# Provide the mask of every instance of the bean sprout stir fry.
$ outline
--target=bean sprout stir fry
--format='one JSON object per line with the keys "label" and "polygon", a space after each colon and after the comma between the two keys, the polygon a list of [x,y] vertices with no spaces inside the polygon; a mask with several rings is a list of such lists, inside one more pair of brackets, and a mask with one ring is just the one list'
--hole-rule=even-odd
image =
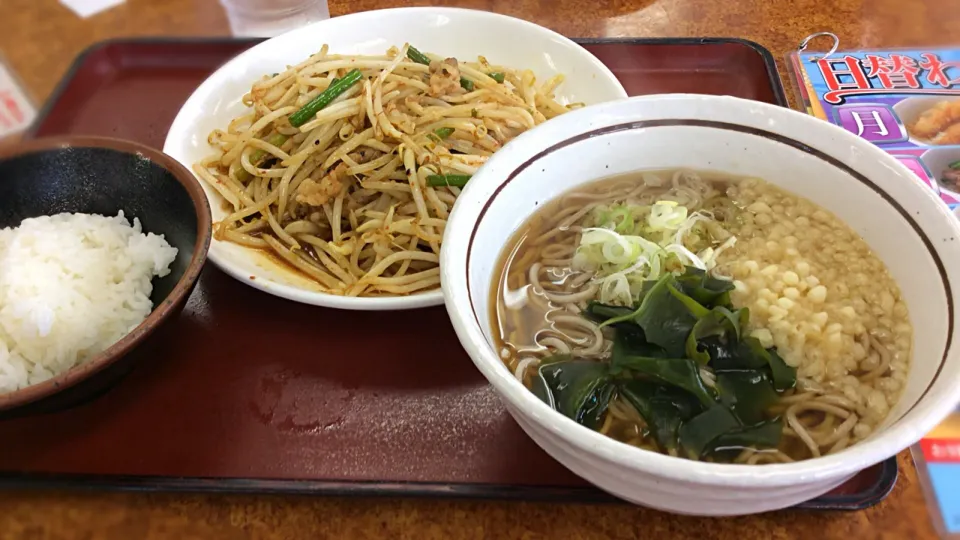
{"label": "bean sprout stir fry", "polygon": [[580,104],[565,104],[554,95],[564,76],[558,75],[540,83],[531,71],[492,65],[481,56],[474,63],[425,54],[407,44],[379,56],[331,55],[327,46],[300,64],[257,80],[243,100],[249,111],[209,135],[208,141],[218,151],[193,166],[195,172],[223,197],[227,216],[215,225],[215,238],[271,253],[315,282],[326,293],[351,296],[405,295],[440,287],[439,253],[446,220],[462,187],[493,153],[521,133]]}

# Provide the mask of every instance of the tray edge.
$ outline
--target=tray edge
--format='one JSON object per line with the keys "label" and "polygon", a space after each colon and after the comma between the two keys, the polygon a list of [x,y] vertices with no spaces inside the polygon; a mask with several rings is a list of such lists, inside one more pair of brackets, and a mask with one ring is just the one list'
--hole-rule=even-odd
{"label": "tray edge", "polygon": [[330,497],[384,497],[445,498],[475,500],[511,500],[549,502],[623,504],[621,500],[591,486],[564,488],[501,484],[461,483],[353,481],[229,478],[67,474],[3,473],[0,477],[0,489],[27,490],[116,491],[154,493],[175,493],[307,495]]}
{"label": "tray edge", "polygon": [[204,37],[144,36],[146,37],[123,37],[109,38],[92,43],[78,53],[66,70],[39,110],[33,122],[22,134],[23,139],[33,139],[41,127],[46,121],[53,108],[59,101],[81,68],[89,57],[100,50],[114,45],[135,44],[163,44],[167,43],[204,45],[209,44],[248,42],[254,44],[263,40],[258,38]]}
{"label": "tray edge", "polygon": [[79,53],[74,59],[49,95],[36,115],[31,125],[23,132],[22,137],[25,139],[31,139],[36,138],[36,133],[47,119],[53,108],[59,101],[66,89],[72,82],[80,68],[89,56],[97,50],[106,47],[116,40],[109,39],[96,42],[88,46]]}
{"label": "tray edge", "polygon": [[[630,504],[592,486],[566,488],[502,484],[460,483],[352,481],[229,478],[67,474],[2,473],[0,477],[0,489],[29,490],[115,491],[153,493],[183,493],[271,495],[306,495],[332,497],[378,497],[444,498],[493,501],[508,500],[586,504]],[[875,505],[887,497],[892,490],[898,477],[898,464],[895,456],[881,463],[880,477],[872,487],[859,494],[821,497],[795,505],[784,510],[843,511],[862,510]]]}
{"label": "tray edge", "polygon": [[[529,500],[586,503],[618,503],[622,501],[592,487],[572,488],[558,488],[476,483],[447,484],[414,482],[386,483],[375,481],[349,481],[341,482],[274,479],[75,475],[44,475],[7,473],[0,475],[0,487],[7,489],[101,489],[138,492],[173,492],[275,494],[310,494],[332,496],[385,496],[440,497],[497,500]],[[230,43],[259,43],[262,39],[222,37],[121,37],[98,41],[86,47],[76,56],[38,112],[32,124],[23,134],[23,138],[34,138],[87,59],[96,52],[114,45],[175,43],[204,45]],[[629,38],[573,38],[579,45],[619,43],[635,45],[704,45],[720,43],[733,43],[748,47],[760,55],[766,69],[768,81],[778,105],[790,108],[775,59],[769,50],[755,41],[740,38],[718,37],[690,38]],[[791,509],[822,510],[857,510],[867,508],[880,502],[892,491],[899,473],[895,456],[883,462],[879,480],[870,489],[860,494],[819,498],[796,505]]]}
{"label": "tray edge", "polygon": [[856,494],[832,496],[825,496],[802,503],[793,507],[795,509],[822,511],[854,511],[866,509],[876,505],[888,497],[895,486],[899,476],[899,467],[896,455],[883,461],[879,464],[881,468],[879,476],[875,484],[863,492]]}
{"label": "tray edge", "polygon": [[679,38],[640,38],[622,37],[620,38],[571,38],[577,43],[583,45],[596,44],[619,43],[633,45],[654,45],[658,44],[681,45],[704,45],[724,43],[737,44],[748,48],[759,54],[766,68],[769,83],[773,91],[776,104],[790,109],[789,103],[778,67],[775,58],[769,49],[755,41],[742,38],[725,37]]}
{"label": "tray edge", "polygon": [[[125,37],[111,38],[95,42],[89,45],[78,54],[71,63],[38,112],[32,124],[23,133],[22,137],[26,139],[36,138],[36,134],[49,115],[88,57],[100,50],[114,45],[133,44],[162,44],[169,43],[202,45],[228,43],[246,43],[255,44],[264,40],[257,38],[207,37],[173,37],[155,36],[153,37]],[[617,43],[640,45],[674,44],[679,45],[697,45],[721,43],[733,43],[748,47],[760,55],[766,68],[768,81],[778,105],[790,108],[784,86],[775,60],[770,50],[754,41],[740,38],[720,37],[688,38],[631,38],[571,38],[578,44],[594,44]]]}

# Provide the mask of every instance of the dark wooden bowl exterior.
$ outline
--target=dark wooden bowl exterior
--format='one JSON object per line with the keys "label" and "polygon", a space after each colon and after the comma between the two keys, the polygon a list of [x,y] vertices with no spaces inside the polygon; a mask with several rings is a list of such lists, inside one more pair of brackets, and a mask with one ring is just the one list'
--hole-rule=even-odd
{"label": "dark wooden bowl exterior", "polygon": [[[145,231],[163,235],[179,251],[168,276],[154,280],[151,298],[155,307],[144,322],[111,347],[77,367],[41,383],[0,395],[0,411],[19,414],[47,411],[64,407],[97,394],[129,370],[130,364],[121,360],[149,335],[182,309],[200,274],[211,239],[211,218],[208,203],[201,187],[190,171],[167,155],[138,143],[103,137],[70,136],[35,140],[0,151],[0,228],[17,226],[23,219],[61,213],[84,213],[114,216],[122,210],[128,219],[139,218]],[[94,373],[106,372],[89,386],[84,384]]]}

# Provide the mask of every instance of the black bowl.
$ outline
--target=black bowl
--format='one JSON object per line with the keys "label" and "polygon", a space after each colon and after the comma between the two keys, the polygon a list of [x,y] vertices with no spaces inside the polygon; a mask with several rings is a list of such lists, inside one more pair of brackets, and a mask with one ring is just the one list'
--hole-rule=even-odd
{"label": "black bowl", "polygon": [[0,411],[23,410],[26,404],[50,403],[54,394],[89,394],[90,390],[79,387],[93,375],[112,367],[159,327],[182,309],[199,276],[211,239],[211,215],[206,196],[193,174],[172,158],[160,152],[133,142],[97,137],[62,137],[30,141],[18,146],[0,150],[0,228],[18,226],[23,219],[67,212],[115,216],[121,209],[129,220],[139,218],[145,231],[163,235],[179,251],[168,276],[154,279],[151,299],[155,308],[144,322],[111,347],[80,365],[47,381],[12,392],[0,394]]}

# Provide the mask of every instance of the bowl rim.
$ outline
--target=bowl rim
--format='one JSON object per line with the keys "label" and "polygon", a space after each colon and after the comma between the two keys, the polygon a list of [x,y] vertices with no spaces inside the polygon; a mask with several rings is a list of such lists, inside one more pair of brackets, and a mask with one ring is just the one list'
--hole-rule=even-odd
{"label": "bowl rim", "polygon": [[[960,402],[960,387],[954,388],[945,399],[927,406],[920,422],[890,426],[878,435],[837,454],[785,464],[771,464],[758,467],[748,465],[698,462],[633,448],[586,428],[549,407],[515,379],[486,340],[481,324],[472,310],[472,294],[469,290],[468,253],[473,243],[472,232],[482,220],[483,210],[521,167],[539,158],[555,145],[589,136],[592,131],[648,120],[631,104],[650,103],[711,104],[711,110],[744,109],[764,118],[776,117],[802,125],[814,133],[839,138],[901,176],[912,178],[912,172],[883,150],[837,126],[791,109],[733,97],[684,94],[639,96],[574,111],[544,127],[540,126],[520,136],[511,151],[496,155],[459,196],[464,202],[452,211],[445,234],[472,236],[464,246],[441,254],[441,279],[453,285],[443,288],[447,310],[462,344],[476,365],[505,401],[522,411],[527,420],[591,458],[623,467],[628,472],[642,472],[662,478],[706,485],[729,487],[782,487],[799,482],[825,480],[850,475],[909,446],[931,429]],[[942,204],[929,189],[915,181],[910,189],[919,198]],[[949,335],[943,357],[957,357],[957,344],[951,346]],[[532,138],[549,130],[555,131],[546,141],[533,142]],[[943,222],[960,237],[960,223],[952,220]],[[490,193],[474,201],[472,194],[484,189]],[[502,160],[507,167],[500,173],[494,165]],[[934,247],[934,256],[940,258],[941,249]],[[918,234],[927,241],[929,236],[918,229]],[[953,215],[942,205],[944,217]],[[655,116],[657,120],[682,117]]]}
{"label": "bowl rim", "polygon": [[[268,39],[244,51],[221,66],[197,87],[178,112],[168,132],[162,149],[174,155],[175,144],[171,139],[171,134],[195,123],[194,118],[184,113],[190,102],[202,95],[214,95],[221,75],[235,66],[244,64],[249,56],[270,47],[270,43],[285,39],[290,39],[289,35],[304,35],[330,25],[343,24],[343,21],[372,20],[403,14],[426,14],[453,15],[516,25],[556,41],[564,46],[578,48],[581,54],[590,59],[600,75],[619,88],[620,99],[628,96],[626,90],[611,70],[592,53],[571,39],[547,27],[509,15],[475,9],[438,6],[416,6],[379,9],[352,13],[315,22]],[[247,285],[272,295],[305,304],[336,309],[365,311],[372,310],[382,310],[395,311],[438,306],[443,304],[442,286],[432,290],[405,296],[351,297],[310,290],[263,278],[251,279],[251,275],[220,256],[218,248],[221,241],[214,239],[209,252],[209,259],[224,272]],[[211,205],[218,204],[220,200],[210,200],[208,195],[208,201]]]}
{"label": "bowl rim", "polygon": [[204,264],[212,236],[210,208],[202,188],[194,175],[173,158],[158,150],[137,142],[110,137],[65,135],[33,139],[4,148],[0,148],[0,160],[8,160],[32,154],[71,148],[99,148],[144,157],[172,174],[189,195],[197,218],[197,239],[188,266],[168,296],[151,310],[150,314],[135,328],[111,346],[90,358],[85,362],[42,382],[9,392],[0,394],[0,412],[13,409],[49,396],[73,386],[108,367],[125,356],[150,335],[184,303],[197,280]]}

